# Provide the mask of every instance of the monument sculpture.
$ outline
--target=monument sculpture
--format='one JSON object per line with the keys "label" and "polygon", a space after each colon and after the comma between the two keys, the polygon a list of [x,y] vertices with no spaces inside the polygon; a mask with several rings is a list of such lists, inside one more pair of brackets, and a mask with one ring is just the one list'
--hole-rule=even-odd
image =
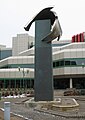
{"label": "monument sculpture", "polygon": [[54,7],[49,7],[47,8],[46,8],[41,11],[29,22],[27,26],[26,26],[23,28],[27,31],[29,31],[30,28],[33,22],[35,22],[35,69],[34,86],[35,93],[34,100],[37,101],[53,101],[53,70],[52,53],[52,46],[51,41],[55,39],[56,37],[58,41],[59,40],[61,35],[62,35],[62,30],[59,22],[58,17],[55,12],[54,12],[50,10]]}

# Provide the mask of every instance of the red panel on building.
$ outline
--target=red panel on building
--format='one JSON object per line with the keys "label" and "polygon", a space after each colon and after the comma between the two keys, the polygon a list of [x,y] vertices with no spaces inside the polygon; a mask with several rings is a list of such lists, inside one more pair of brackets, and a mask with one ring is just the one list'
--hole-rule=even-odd
{"label": "red panel on building", "polygon": [[76,35],[72,36],[72,42],[75,42],[75,36]]}
{"label": "red panel on building", "polygon": [[78,42],[81,42],[81,34],[78,34]]}
{"label": "red panel on building", "polygon": [[78,42],[78,33],[75,38],[75,42]]}
{"label": "red panel on building", "polygon": [[85,34],[81,33],[81,42],[84,42],[84,35]]}
{"label": "red panel on building", "polygon": [[85,42],[85,32],[72,36],[72,42]]}

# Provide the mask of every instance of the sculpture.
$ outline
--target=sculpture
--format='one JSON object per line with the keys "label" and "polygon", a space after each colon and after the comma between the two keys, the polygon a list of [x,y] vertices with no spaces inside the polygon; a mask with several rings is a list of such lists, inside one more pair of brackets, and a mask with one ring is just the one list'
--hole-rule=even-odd
{"label": "sculpture", "polygon": [[51,41],[55,39],[55,38],[59,38],[56,40],[59,40],[61,35],[62,35],[62,31],[58,20],[58,17],[55,12],[54,12],[50,10],[54,7],[50,7],[46,8],[39,12],[29,23],[26,27],[24,27],[26,31],[29,31],[30,28],[32,23],[35,21],[35,72],[34,85],[35,95],[34,97],[35,101],[52,101],[53,99],[53,74],[52,69],[53,71],[52,64],[52,46]]}
{"label": "sculpture", "polygon": [[53,40],[58,37],[57,41],[58,39],[59,41],[61,34],[62,36],[62,30],[60,24],[58,20],[58,17],[56,13],[52,11],[49,11],[54,7],[50,7],[46,8],[41,11],[30,21],[26,27],[23,28],[27,31],[29,31],[30,28],[33,22],[37,20],[43,20],[50,19],[51,23],[52,28],[51,26],[51,31],[46,37],[45,35],[45,39],[44,37],[42,41],[47,41],[48,42]]}

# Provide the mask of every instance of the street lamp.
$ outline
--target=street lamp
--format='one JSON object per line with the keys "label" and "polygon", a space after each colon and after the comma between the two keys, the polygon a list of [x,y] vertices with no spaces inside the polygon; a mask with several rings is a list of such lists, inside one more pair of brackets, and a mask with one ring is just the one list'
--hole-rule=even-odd
{"label": "street lamp", "polygon": [[[23,87],[25,90],[24,83],[24,77],[25,75],[24,68],[21,70],[20,66],[19,68],[18,66],[18,70],[21,71],[22,71],[23,78]],[[21,87],[21,80],[20,82],[20,89]]]}
{"label": "street lamp", "polygon": [[[28,75],[29,71],[28,69],[25,73],[24,68],[22,68],[22,71],[20,67],[18,67],[18,70],[22,72],[23,78],[23,87],[25,90],[25,82],[24,78],[27,72]],[[20,89],[21,87],[21,80],[20,82]],[[26,86],[27,88],[27,83]]]}
{"label": "street lamp", "polygon": [[82,63],[82,68],[84,68],[84,64],[85,65],[83,61]]}
{"label": "street lamp", "polygon": [[84,66],[85,66],[84,62],[82,62],[83,73],[84,75]]}

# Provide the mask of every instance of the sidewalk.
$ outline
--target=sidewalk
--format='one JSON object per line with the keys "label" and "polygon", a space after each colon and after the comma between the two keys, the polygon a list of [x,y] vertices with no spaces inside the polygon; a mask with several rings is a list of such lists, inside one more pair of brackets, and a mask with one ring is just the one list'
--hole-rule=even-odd
{"label": "sidewalk", "polygon": [[[25,119],[12,114],[10,114],[10,120],[23,120]],[[4,120],[4,111],[0,110],[0,120]]]}

